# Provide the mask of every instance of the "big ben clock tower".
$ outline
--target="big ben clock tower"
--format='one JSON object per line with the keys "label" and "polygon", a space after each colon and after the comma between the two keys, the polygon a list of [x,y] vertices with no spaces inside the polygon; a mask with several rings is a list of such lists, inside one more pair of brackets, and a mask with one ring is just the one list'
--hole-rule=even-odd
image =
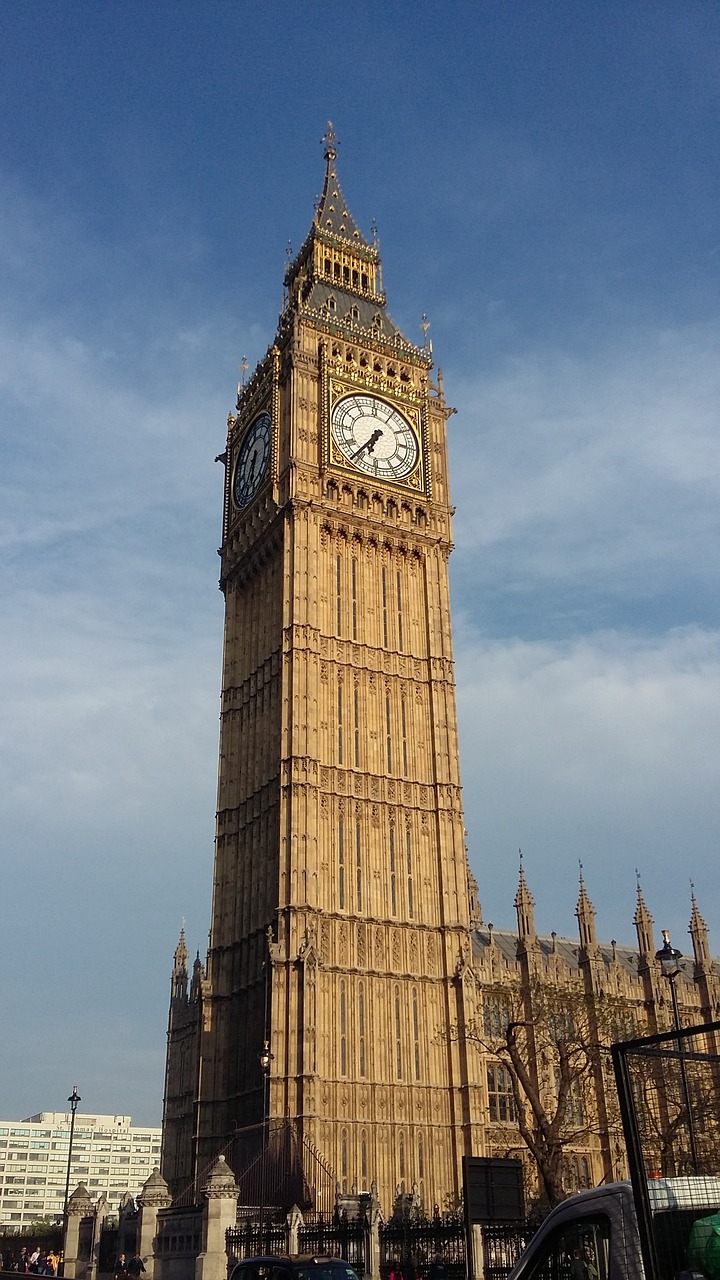
{"label": "big ben clock tower", "polygon": [[432,381],[429,349],[408,343],[387,315],[377,246],[362,237],[339,190],[334,133],[328,126],[324,188],[309,234],[285,276],[285,304],[274,343],[240,394],[228,424],[221,577],[226,606],[216,843],[211,931],[206,969],[197,964],[188,996],[182,939],[170,1018],[163,1173],[175,1188],[227,1147],[234,1133],[262,1120],[265,1095],[258,1057],[267,1041],[269,1118],[287,1118],[323,1157],[344,1189],[376,1182],[382,1206],[389,1213],[398,1184],[417,1185],[427,1206],[459,1191],[461,1155],[482,1153],[477,1068],[448,1030],[472,1016],[474,997],[470,949],[474,898],[466,858],[461,800],[448,579],[451,527],[446,436],[448,409]]}

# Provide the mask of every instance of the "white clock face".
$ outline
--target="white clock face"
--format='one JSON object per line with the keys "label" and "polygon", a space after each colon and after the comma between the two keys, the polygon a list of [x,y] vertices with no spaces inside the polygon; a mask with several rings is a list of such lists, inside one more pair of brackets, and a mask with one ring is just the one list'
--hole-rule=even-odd
{"label": "white clock face", "polygon": [[345,397],[336,403],[332,412],[332,430],[335,441],[346,460],[366,474],[383,479],[401,479],[408,476],[415,468],[419,454],[418,442],[412,428],[399,411],[384,401],[370,395],[354,394]]}
{"label": "white clock face", "polygon": [[247,506],[258,491],[263,481],[269,463],[271,435],[271,423],[269,414],[265,412],[259,415],[250,426],[240,447],[235,468],[233,483],[233,497],[236,507],[242,509]]}

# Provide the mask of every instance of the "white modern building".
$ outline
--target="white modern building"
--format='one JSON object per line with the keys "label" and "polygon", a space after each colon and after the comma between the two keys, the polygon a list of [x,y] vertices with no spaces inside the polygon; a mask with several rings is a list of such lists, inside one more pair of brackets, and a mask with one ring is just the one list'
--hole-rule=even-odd
{"label": "white modern building", "polygon": [[[71,1116],[69,1112],[42,1112],[23,1121],[0,1121],[0,1227],[21,1228],[38,1219],[53,1219],[63,1214],[68,1164]],[[161,1127],[133,1127],[131,1117],[119,1115],[85,1115],[78,1112],[75,1118],[70,1175],[70,1194],[81,1181],[94,1199],[105,1196],[112,1210],[117,1210],[122,1197],[127,1191],[135,1198],[155,1166],[160,1162]]]}

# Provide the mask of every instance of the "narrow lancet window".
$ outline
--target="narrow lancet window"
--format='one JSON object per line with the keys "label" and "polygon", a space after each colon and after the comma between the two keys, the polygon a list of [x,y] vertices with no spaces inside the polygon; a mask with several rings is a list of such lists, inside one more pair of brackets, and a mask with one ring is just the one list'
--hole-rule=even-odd
{"label": "narrow lancet window", "polygon": [[361,827],[359,823],[356,824],[356,908],[358,912],[362,911],[363,893],[362,868],[361,845]]}
{"label": "narrow lancet window", "polygon": [[338,882],[339,904],[340,908],[344,910],[345,904],[345,876],[344,853],[344,821],[341,819],[339,823],[338,834]]}

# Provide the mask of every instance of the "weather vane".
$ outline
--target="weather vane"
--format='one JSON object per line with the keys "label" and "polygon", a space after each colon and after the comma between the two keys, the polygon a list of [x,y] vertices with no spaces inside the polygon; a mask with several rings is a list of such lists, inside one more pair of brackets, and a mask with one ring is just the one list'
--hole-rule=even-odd
{"label": "weather vane", "polygon": [[327,158],[333,157],[336,153],[337,145],[339,144],[339,140],[334,130],[332,122],[328,120],[326,132],[321,140],[325,145],[325,154]]}

